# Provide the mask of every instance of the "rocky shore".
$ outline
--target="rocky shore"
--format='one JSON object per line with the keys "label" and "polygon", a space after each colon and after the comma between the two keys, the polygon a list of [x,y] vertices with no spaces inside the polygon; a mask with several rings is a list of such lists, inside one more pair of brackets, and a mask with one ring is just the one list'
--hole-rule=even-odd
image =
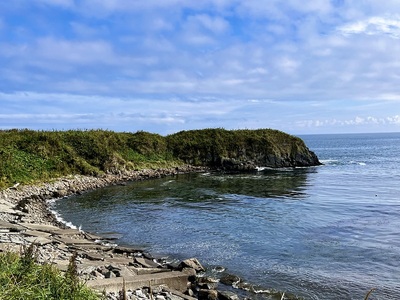
{"label": "rocky shore", "polygon": [[105,175],[101,177],[79,176],[72,176],[60,178],[51,182],[34,185],[16,185],[0,192],[0,252],[7,251],[20,252],[22,248],[34,244],[37,252],[37,262],[42,263],[50,263],[56,265],[62,272],[67,269],[71,256],[75,255],[80,278],[90,287],[106,294],[107,299],[194,299],[203,293],[198,290],[196,276],[205,270],[195,258],[175,264],[168,263],[164,258],[156,258],[140,249],[117,246],[110,241],[78,229],[69,228],[57,220],[56,216],[49,210],[48,200],[60,198],[111,185],[124,184],[128,181],[142,180],[189,172],[201,172],[205,169],[187,166],[181,168],[153,170],[145,170],[133,172],[122,172],[116,175]]}
{"label": "rocky shore", "polygon": [[[124,299],[188,300],[193,299],[233,299],[249,298],[249,295],[239,291],[248,291],[258,293],[253,286],[243,282],[239,277],[225,273],[223,267],[213,271],[219,276],[209,276],[205,269],[195,257],[179,262],[168,262],[165,258],[153,256],[142,249],[118,246],[111,240],[67,226],[59,221],[49,208],[49,201],[95,189],[112,185],[125,184],[130,181],[144,180],[191,172],[203,172],[207,169],[190,166],[180,167],[180,168],[123,172],[95,177],[77,175],[60,178],[51,182],[34,185],[16,185],[0,192],[0,252],[8,251],[19,252],[33,243],[36,247],[38,263],[50,263],[65,271],[73,254],[77,263],[79,277],[90,287],[104,294],[106,298],[111,300]],[[275,291],[263,291],[269,299],[296,299]],[[240,292],[232,292],[233,287]]]}

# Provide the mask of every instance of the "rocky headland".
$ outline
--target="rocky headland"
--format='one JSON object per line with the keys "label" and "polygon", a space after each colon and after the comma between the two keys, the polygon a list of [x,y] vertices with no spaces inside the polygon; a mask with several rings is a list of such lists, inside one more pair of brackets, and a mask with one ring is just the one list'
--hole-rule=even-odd
{"label": "rocky headland", "polygon": [[[79,277],[90,287],[105,293],[107,299],[155,299],[159,300],[176,299],[238,299],[238,295],[226,287],[233,287],[255,293],[257,290],[234,275],[224,273],[222,266],[217,279],[204,275],[205,268],[193,257],[179,263],[171,263],[162,258],[155,257],[141,249],[117,246],[110,240],[73,228],[67,228],[50,209],[49,201],[108,186],[190,172],[202,172],[206,170],[233,171],[252,171],[260,167],[306,167],[320,164],[316,155],[308,149],[301,139],[271,129],[229,131],[222,129],[207,129],[194,131],[186,131],[164,137],[144,132],[130,133],[117,133],[106,131],[41,132],[26,130],[0,131],[0,252],[10,251],[17,252],[33,244],[37,252],[36,259],[38,263],[50,263],[65,271],[72,257],[77,264]],[[274,299],[297,299],[276,291],[262,291]],[[217,288],[219,283],[223,285],[223,289]],[[80,174],[67,176],[63,174]]]}

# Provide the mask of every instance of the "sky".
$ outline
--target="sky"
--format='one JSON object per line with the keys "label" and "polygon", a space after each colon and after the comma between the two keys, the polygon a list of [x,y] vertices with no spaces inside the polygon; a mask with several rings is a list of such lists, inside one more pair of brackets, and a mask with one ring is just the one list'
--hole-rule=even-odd
{"label": "sky", "polygon": [[209,128],[242,129],[271,128],[294,134],[378,132],[400,132],[400,0],[350,0],[199,0],[13,0],[0,2],[0,129],[23,128],[42,130],[97,129],[132,132],[143,130],[165,135],[182,130]]}

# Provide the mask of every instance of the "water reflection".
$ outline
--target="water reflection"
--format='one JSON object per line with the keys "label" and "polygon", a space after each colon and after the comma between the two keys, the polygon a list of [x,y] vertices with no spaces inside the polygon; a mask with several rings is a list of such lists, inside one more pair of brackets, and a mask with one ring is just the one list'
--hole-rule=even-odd
{"label": "water reflection", "polygon": [[131,183],[125,186],[114,186],[88,192],[82,195],[70,197],[69,203],[84,209],[94,208],[100,211],[109,209],[116,205],[124,205],[133,201],[138,204],[142,203],[166,205],[174,204],[182,202],[205,202],[209,201],[216,202],[220,204],[235,201],[234,195],[238,195],[261,198],[281,198],[300,199],[306,197],[307,179],[309,174],[317,172],[317,168],[306,168],[302,169],[266,170],[259,172],[240,174],[208,173],[204,174],[182,174],[165,178]]}

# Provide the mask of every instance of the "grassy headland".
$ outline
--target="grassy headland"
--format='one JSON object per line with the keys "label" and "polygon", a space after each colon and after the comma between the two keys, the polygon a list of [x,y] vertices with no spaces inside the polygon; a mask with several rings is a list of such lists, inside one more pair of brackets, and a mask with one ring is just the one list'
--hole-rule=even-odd
{"label": "grassy headland", "polygon": [[62,176],[73,174],[92,175],[97,176],[105,173],[116,174],[122,170],[133,170],[167,168],[188,164],[226,169],[250,169],[257,165],[277,167],[312,165],[319,164],[318,159],[305,145],[301,139],[276,130],[267,129],[251,130],[237,130],[211,129],[184,131],[164,137],[160,135],[141,131],[134,133],[120,133],[102,130],[37,131],[25,129],[21,130],[0,130],[0,189],[6,188],[17,183],[25,184],[48,180]]}

